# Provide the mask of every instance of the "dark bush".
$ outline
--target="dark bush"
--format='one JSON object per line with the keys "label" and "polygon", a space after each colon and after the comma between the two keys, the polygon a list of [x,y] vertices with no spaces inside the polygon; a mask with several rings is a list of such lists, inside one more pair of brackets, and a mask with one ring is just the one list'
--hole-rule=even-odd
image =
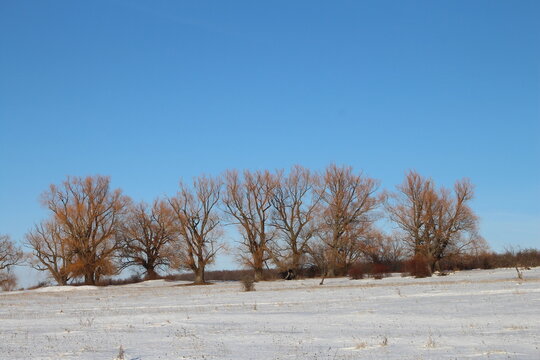
{"label": "dark bush", "polygon": [[281,279],[288,280],[292,280],[296,279],[297,275],[295,271],[292,269],[288,269],[288,270],[279,272],[279,276]]}
{"label": "dark bush", "polygon": [[313,278],[321,276],[321,271],[319,267],[315,265],[311,265],[299,269],[297,272],[297,278]]}

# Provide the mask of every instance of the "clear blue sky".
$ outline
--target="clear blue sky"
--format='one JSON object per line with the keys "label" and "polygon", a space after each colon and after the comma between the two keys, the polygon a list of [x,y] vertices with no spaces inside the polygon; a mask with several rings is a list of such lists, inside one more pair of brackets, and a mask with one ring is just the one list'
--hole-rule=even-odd
{"label": "clear blue sky", "polygon": [[45,1],[4,0],[0,6],[0,231],[20,242],[29,228],[46,216],[37,199],[50,183],[59,183],[68,175],[110,174],[113,184],[135,199],[151,201],[156,196],[174,194],[180,176],[187,180],[200,173],[217,174],[228,168],[286,168],[297,163],[320,170],[329,163],[348,164],[382,181],[382,187],[391,189],[401,181],[406,170],[413,168],[442,185],[451,186],[456,179],[468,176],[477,187],[474,208],[481,218],[481,232],[496,251],[510,244],[523,247],[540,246],[540,1],[274,1]]}

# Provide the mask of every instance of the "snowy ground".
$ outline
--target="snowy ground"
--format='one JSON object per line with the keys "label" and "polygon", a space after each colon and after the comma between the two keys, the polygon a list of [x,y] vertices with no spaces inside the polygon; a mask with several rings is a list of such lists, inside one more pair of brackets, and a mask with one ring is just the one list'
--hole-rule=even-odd
{"label": "snowy ground", "polygon": [[524,281],[518,282],[515,269],[501,269],[489,271],[463,271],[444,277],[421,279],[395,277],[378,280],[327,279],[322,287],[317,280],[257,282],[255,292],[240,292],[240,284],[233,282],[204,286],[180,286],[180,282],[151,281],[139,284],[103,288],[89,287],[53,287],[30,291],[0,293],[0,359],[113,359],[118,356],[120,345],[125,351],[124,359],[440,359],[540,359],[540,267],[524,272]]}

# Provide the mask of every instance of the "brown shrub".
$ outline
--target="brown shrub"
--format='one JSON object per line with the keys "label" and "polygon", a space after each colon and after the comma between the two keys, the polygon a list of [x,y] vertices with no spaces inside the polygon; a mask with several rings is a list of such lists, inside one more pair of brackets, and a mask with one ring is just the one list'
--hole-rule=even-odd
{"label": "brown shrub", "polygon": [[388,276],[391,271],[391,267],[389,265],[380,263],[363,263],[359,262],[352,265],[349,269],[348,274],[349,278],[354,279],[363,279],[367,275],[368,275],[376,279],[381,279]]}
{"label": "brown shrub", "polygon": [[103,279],[98,282],[97,286],[123,285],[138,283],[146,280],[140,276],[142,275],[137,274],[133,274],[127,278],[107,278]]}
{"label": "brown shrub", "polygon": [[34,285],[27,288],[26,290],[34,290],[40,288],[51,286],[51,283],[49,281],[45,280],[43,281],[41,281]]}
{"label": "brown shrub", "polygon": [[363,279],[366,273],[366,265],[362,263],[356,263],[351,266],[348,272],[349,279],[350,278],[355,280],[362,279]]}
{"label": "brown shrub", "polygon": [[502,268],[511,268],[516,266],[531,267],[540,266],[540,251],[535,249],[525,249],[523,250],[508,250],[503,253],[488,252],[484,252],[477,255],[465,254],[456,255],[442,259],[440,263],[440,267],[442,271],[457,270],[485,269]]}
{"label": "brown shrub", "polygon": [[4,291],[12,291],[16,289],[17,285],[17,279],[15,275],[10,273],[0,273],[0,288]]}
{"label": "brown shrub", "polygon": [[523,249],[525,250],[521,250],[516,253],[516,261],[517,265],[523,266],[526,267],[533,267],[540,266],[540,250],[532,249]]}
{"label": "brown shrub", "polygon": [[[209,271],[205,272],[205,281],[239,281],[243,280],[247,276],[254,276],[254,270],[221,270]],[[162,277],[164,279],[171,281],[194,281],[195,278],[193,273],[190,272],[188,273],[170,274]],[[263,272],[263,280],[272,280],[280,278],[279,274],[279,270],[275,269],[265,269]]]}
{"label": "brown shrub", "polygon": [[417,278],[429,277],[432,275],[430,270],[429,263],[428,259],[424,256],[420,255],[416,255],[405,262],[405,268],[408,273]]}
{"label": "brown shrub", "polygon": [[378,263],[376,263],[372,265],[371,270],[371,275],[376,279],[381,279],[385,277],[388,277],[390,272],[390,266],[389,266],[385,264]]}
{"label": "brown shrub", "polygon": [[243,291],[247,292],[251,291],[255,291],[254,278],[250,276],[243,278],[241,281]]}

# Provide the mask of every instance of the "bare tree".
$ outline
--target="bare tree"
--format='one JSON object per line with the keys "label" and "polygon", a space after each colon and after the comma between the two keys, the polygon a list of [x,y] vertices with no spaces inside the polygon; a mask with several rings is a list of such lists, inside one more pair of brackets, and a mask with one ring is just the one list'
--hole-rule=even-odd
{"label": "bare tree", "polygon": [[100,276],[113,274],[116,270],[112,261],[114,253],[118,248],[118,231],[127,207],[130,201],[119,189],[111,190],[109,177],[99,176],[90,176],[85,178],[77,177],[69,177],[59,186],[51,185],[49,190],[43,194],[43,204],[52,211],[55,220],[61,228],[67,246],[74,256],[73,261],[69,266],[69,270],[73,277],[83,276],[86,284],[94,284],[99,280]]}
{"label": "bare tree", "polygon": [[438,269],[440,260],[447,256],[476,248],[482,240],[478,233],[478,219],[469,205],[474,195],[473,186],[468,179],[459,180],[455,183],[453,192],[443,188],[437,190],[432,180],[423,177],[414,171],[410,171],[402,184],[397,187],[398,192],[387,194],[386,208],[391,220],[402,230],[404,243],[416,255],[423,255],[428,259],[431,271]]}
{"label": "bare tree", "polygon": [[17,284],[17,279],[15,275],[10,272],[11,267],[16,265],[20,263],[23,259],[23,254],[21,250],[16,247],[7,235],[0,235],[0,289],[5,291],[9,291],[14,290]]}
{"label": "bare tree", "polygon": [[373,263],[386,264],[394,263],[403,259],[404,251],[401,241],[397,238],[395,234],[388,235],[376,229],[374,229],[367,233],[362,244],[362,252],[364,257],[369,261]]}
{"label": "bare tree", "polygon": [[145,202],[130,206],[126,220],[122,226],[119,255],[122,268],[130,266],[138,266],[145,269],[147,279],[154,279],[158,278],[157,268],[170,266],[173,261],[175,256],[174,243],[178,236],[179,230],[176,223],[176,216],[174,210],[167,201],[156,199],[150,207]]}
{"label": "bare tree", "polygon": [[354,174],[351,167],[339,167],[333,164],[325,170],[323,182],[317,190],[324,206],[321,217],[318,236],[327,248],[327,276],[335,276],[337,272],[346,272],[348,267],[361,256],[363,238],[372,229],[372,225],[376,218],[374,211],[380,201],[374,194],[377,189],[378,182],[371,178]]}
{"label": "bare tree", "polygon": [[9,270],[13,266],[18,264],[22,261],[23,255],[22,251],[15,246],[8,235],[0,235],[0,271],[5,270]]}
{"label": "bare tree", "polygon": [[309,244],[314,235],[316,225],[314,219],[316,211],[320,198],[319,194],[313,191],[313,186],[318,180],[318,176],[307,169],[296,164],[288,175],[284,177],[283,172],[279,172],[276,179],[276,184],[271,201],[273,208],[271,225],[277,229],[277,239],[272,245],[270,253],[276,265],[283,270],[292,270],[296,273],[304,262],[304,258],[308,252]]}
{"label": "bare tree", "polygon": [[225,173],[226,191],[223,200],[225,211],[229,216],[234,224],[238,225],[242,238],[240,253],[241,260],[255,271],[255,281],[263,280],[263,267],[266,261],[270,259],[269,250],[269,244],[274,236],[274,232],[270,225],[272,201],[276,184],[276,177],[266,170],[254,172],[245,171],[242,180],[236,171],[229,171]]}
{"label": "bare tree", "polygon": [[71,278],[71,274],[69,268],[73,260],[74,255],[72,250],[68,246],[68,242],[64,240],[61,228],[54,218],[51,220],[45,221],[35,227],[26,234],[26,243],[31,248],[34,258],[30,261],[30,265],[35,269],[41,271],[48,271],[51,277],[56,281],[58,285],[66,285]]}
{"label": "bare tree", "polygon": [[222,185],[220,180],[208,177],[202,176],[195,179],[191,188],[181,182],[177,196],[169,200],[177,218],[181,240],[180,249],[180,265],[191,270],[195,273],[195,283],[200,284],[205,283],[205,267],[213,262],[217,253],[224,246],[219,241],[222,235],[217,205],[220,199]]}

